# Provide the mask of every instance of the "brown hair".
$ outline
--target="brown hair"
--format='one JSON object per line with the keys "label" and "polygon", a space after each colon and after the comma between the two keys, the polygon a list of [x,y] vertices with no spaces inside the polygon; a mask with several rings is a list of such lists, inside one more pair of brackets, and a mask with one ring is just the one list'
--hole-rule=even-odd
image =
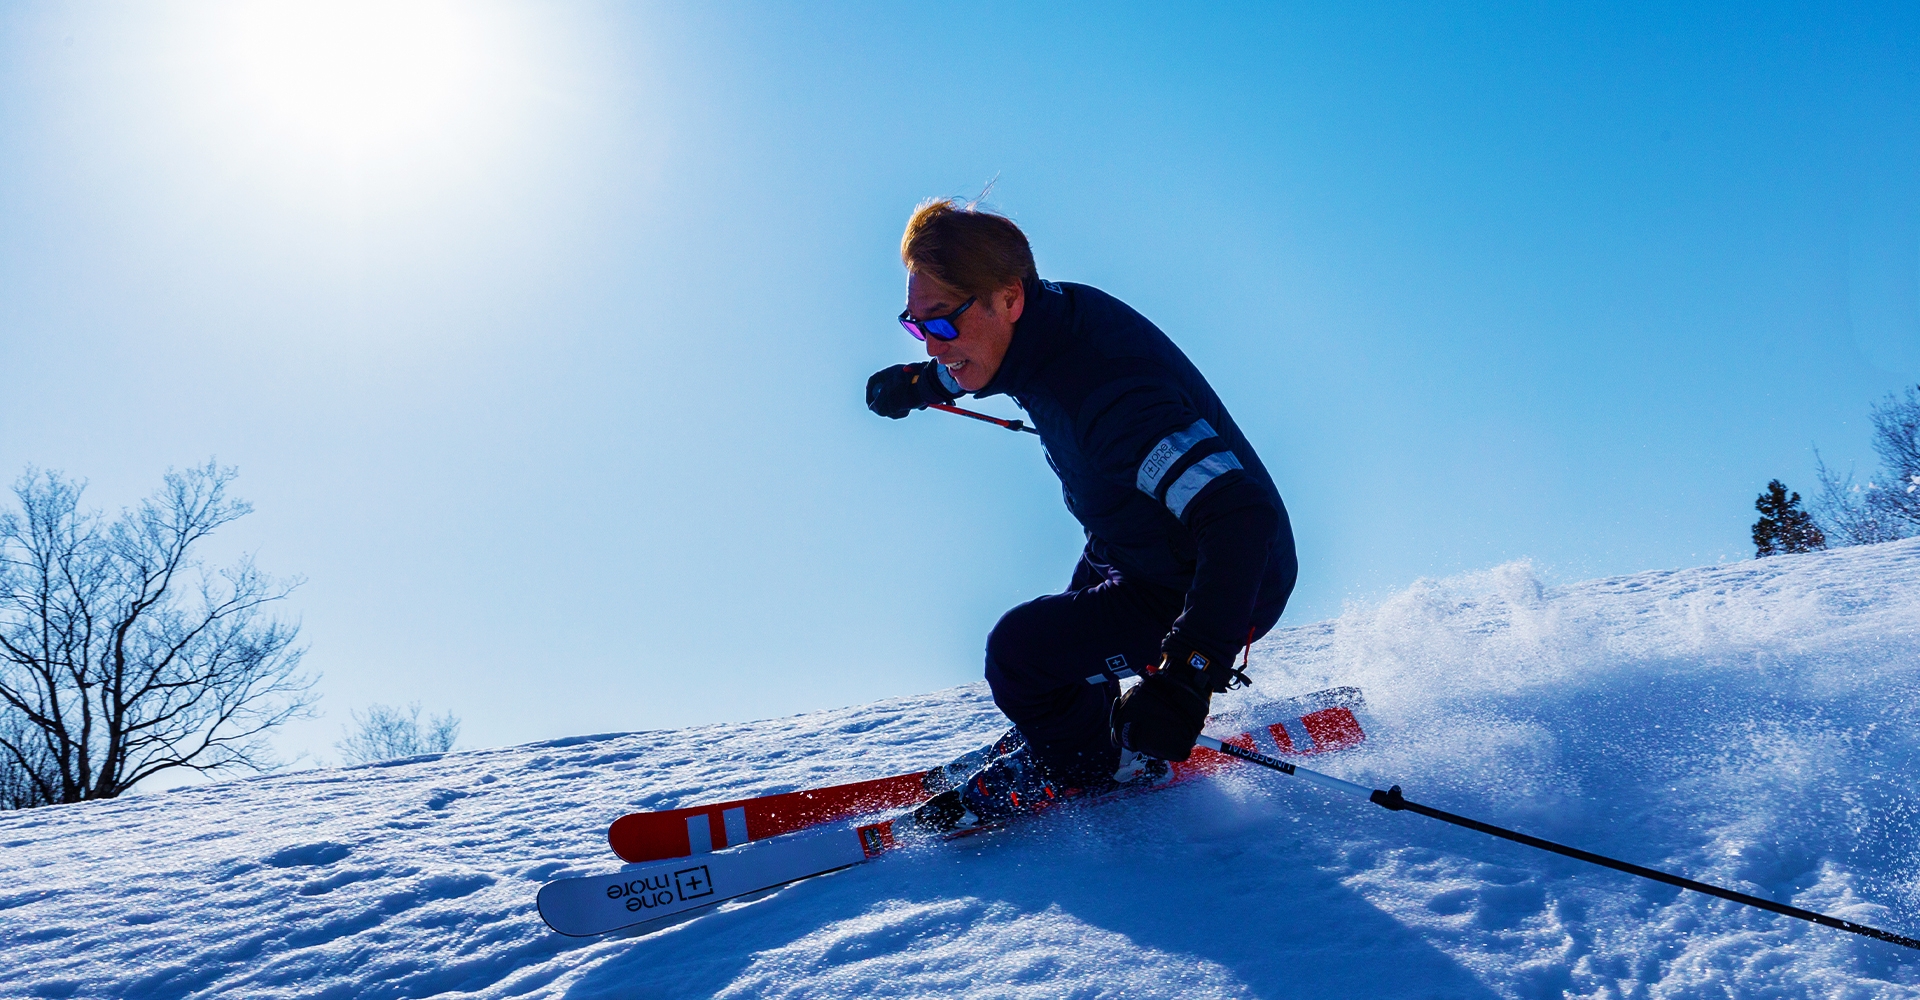
{"label": "brown hair", "polygon": [[1032,253],[1026,235],[1008,218],[948,197],[922,202],[911,215],[901,242],[901,258],[909,274],[923,274],[967,295],[983,297],[1016,282],[1039,280]]}

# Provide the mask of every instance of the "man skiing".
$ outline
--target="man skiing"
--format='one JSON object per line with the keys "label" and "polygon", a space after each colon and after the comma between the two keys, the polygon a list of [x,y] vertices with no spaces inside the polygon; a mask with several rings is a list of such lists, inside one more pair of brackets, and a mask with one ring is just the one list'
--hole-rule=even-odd
{"label": "man skiing", "polygon": [[[1159,329],[1124,303],[1091,286],[1040,280],[1027,239],[1012,220],[951,199],[919,205],[908,222],[900,251],[909,276],[902,325],[924,344],[930,360],[882,369],[867,384],[868,408],[891,419],[962,395],[1010,395],[1026,411],[1063,486],[1066,505],[1086,530],[1087,544],[1066,591],[1029,601],[1006,612],[987,638],[985,675],[997,704],[1014,724],[994,760],[956,792],[937,798],[917,814],[923,824],[956,827],[1032,808],[1073,790],[1096,790],[1165,773],[1164,760],[1186,760],[1207,717],[1211,695],[1243,681],[1233,657],[1277,623],[1296,580],[1297,562],[1288,516],[1278,492],[1254,451],[1201,374]],[[1136,673],[1146,676],[1123,696],[1118,679]]]}

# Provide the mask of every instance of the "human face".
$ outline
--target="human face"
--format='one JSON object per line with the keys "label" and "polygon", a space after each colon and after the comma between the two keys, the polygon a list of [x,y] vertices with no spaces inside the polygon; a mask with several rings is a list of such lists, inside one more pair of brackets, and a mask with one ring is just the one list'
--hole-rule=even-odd
{"label": "human face", "polygon": [[[979,297],[976,304],[951,321],[959,335],[946,342],[930,336],[923,342],[928,355],[946,367],[963,389],[971,393],[987,386],[999,369],[1011,340],[1014,325],[1024,309],[1024,288],[1017,282],[1007,288]],[[928,276],[917,274],[909,275],[906,311],[915,318],[944,316],[954,312],[968,297]]]}

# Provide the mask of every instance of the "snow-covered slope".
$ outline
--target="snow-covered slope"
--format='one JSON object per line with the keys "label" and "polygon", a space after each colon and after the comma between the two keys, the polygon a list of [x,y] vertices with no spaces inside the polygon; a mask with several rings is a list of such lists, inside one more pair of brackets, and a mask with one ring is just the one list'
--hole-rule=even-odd
{"label": "snow-covered slope", "polygon": [[[1275,774],[1247,773],[1042,819],[1017,830],[899,855],[666,925],[584,942],[549,933],[532,908],[538,884],[559,875],[617,868],[602,839],[613,815],[875,775],[946,759],[1000,730],[999,716],[977,684],[920,697],[746,725],[587,737],[353,769],[315,771],[0,817],[0,995],[44,997],[793,996],[1920,997],[1920,954],[1688,894],[1321,792]],[[1920,540],[1545,589],[1524,563],[1420,586],[1331,622],[1275,633],[1253,655],[1258,688],[1226,698],[1228,709],[1336,683],[1362,685],[1371,700],[1369,749],[1325,760],[1325,770],[1377,787],[1399,782],[1415,800],[1910,934],[1920,933]]]}

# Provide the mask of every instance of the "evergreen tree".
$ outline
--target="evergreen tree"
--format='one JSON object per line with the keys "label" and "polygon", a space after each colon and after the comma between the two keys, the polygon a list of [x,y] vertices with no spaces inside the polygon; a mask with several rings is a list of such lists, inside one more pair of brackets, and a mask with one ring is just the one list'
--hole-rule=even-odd
{"label": "evergreen tree", "polygon": [[1806,511],[1799,509],[1802,497],[1796,492],[1790,494],[1781,480],[1773,479],[1755,501],[1755,509],[1762,515],[1752,528],[1752,539],[1756,547],[1756,558],[1783,553],[1802,553],[1826,548],[1826,540],[1823,533]]}

